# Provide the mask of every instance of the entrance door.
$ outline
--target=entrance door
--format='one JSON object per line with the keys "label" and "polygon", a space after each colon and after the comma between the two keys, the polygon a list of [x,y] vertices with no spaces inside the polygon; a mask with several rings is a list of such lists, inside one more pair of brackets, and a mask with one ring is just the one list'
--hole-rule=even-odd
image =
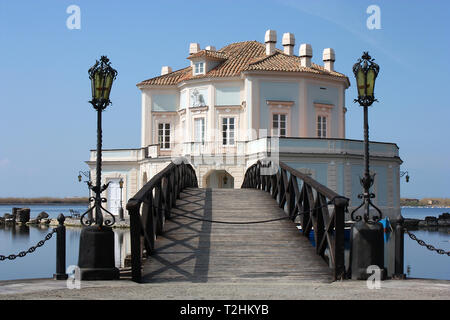
{"label": "entrance door", "polygon": [[108,209],[112,214],[117,215],[119,214],[120,202],[120,193],[121,191],[119,183],[120,179],[111,179],[107,191],[108,189]]}

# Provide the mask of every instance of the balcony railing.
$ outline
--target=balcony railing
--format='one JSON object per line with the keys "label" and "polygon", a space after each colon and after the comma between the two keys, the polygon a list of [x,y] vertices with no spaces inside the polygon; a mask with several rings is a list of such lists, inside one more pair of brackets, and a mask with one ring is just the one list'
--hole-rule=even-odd
{"label": "balcony railing", "polygon": [[[221,141],[171,143],[170,148],[162,149],[159,144],[150,145],[144,148],[136,149],[113,149],[103,151],[103,161],[138,161],[147,158],[167,157],[192,156],[241,155],[250,156],[254,155],[260,157],[264,154],[277,153],[283,154],[298,153],[323,154],[332,154],[355,155],[362,156],[364,151],[362,140],[307,138],[291,138],[266,137],[249,141],[237,141],[232,145],[223,145]],[[399,157],[398,146],[392,143],[370,142],[369,147],[371,157],[389,157],[387,158]],[[90,161],[95,161],[96,151],[91,151]]]}

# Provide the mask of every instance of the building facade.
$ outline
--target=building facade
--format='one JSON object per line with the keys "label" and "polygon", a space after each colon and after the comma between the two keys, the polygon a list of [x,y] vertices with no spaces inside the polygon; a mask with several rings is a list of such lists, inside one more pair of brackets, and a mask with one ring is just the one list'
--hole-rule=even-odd
{"label": "building facade", "polygon": [[[110,212],[117,213],[120,206],[119,193],[119,180],[123,179],[123,204],[149,180],[175,158],[182,156],[187,158],[195,168],[200,187],[221,188],[240,188],[247,168],[258,160],[270,155],[307,174],[338,193],[350,198],[351,207],[359,205],[360,201],[356,196],[363,191],[358,178],[363,175],[363,141],[345,139],[345,91],[350,85],[348,77],[334,70],[335,52],[330,47],[323,50],[321,66],[312,62],[313,52],[310,44],[300,44],[298,55],[294,55],[295,37],[290,33],[285,33],[282,38],[282,49],[277,48],[277,36],[275,31],[267,30],[264,43],[253,41],[233,43],[218,50],[211,46],[201,49],[198,43],[190,43],[188,55],[189,66],[173,72],[169,66],[162,67],[161,75],[138,83],[142,98],[141,111],[141,148],[103,150],[103,183],[111,182],[106,192]],[[376,195],[374,201],[389,217],[397,217],[400,213],[400,161],[397,144],[370,142],[371,171],[376,173],[375,185],[371,188]],[[89,166],[94,180],[96,151],[91,151]]]}

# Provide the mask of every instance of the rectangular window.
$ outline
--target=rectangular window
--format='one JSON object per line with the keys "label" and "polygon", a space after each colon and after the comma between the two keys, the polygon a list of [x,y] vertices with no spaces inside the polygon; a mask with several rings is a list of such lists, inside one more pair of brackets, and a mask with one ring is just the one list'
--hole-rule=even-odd
{"label": "rectangular window", "polygon": [[203,145],[205,141],[205,118],[197,118],[195,119],[194,120],[194,134],[195,142],[201,142]]}
{"label": "rectangular window", "polygon": [[317,136],[320,138],[326,138],[327,134],[326,135],[327,129],[327,117],[323,116],[318,116],[317,121]]}
{"label": "rectangular window", "polygon": [[170,123],[159,123],[158,126],[158,144],[160,145],[160,149],[170,149]]}
{"label": "rectangular window", "polygon": [[197,62],[196,64],[195,62],[194,68],[195,66],[194,73],[195,75],[200,74],[204,74],[204,62]]}
{"label": "rectangular window", "polygon": [[222,144],[225,145],[234,145],[235,143],[235,118],[233,117],[226,117],[222,118]]}
{"label": "rectangular window", "polygon": [[272,134],[275,136],[282,137],[286,137],[287,135],[287,118],[286,114],[273,114],[272,123]]}

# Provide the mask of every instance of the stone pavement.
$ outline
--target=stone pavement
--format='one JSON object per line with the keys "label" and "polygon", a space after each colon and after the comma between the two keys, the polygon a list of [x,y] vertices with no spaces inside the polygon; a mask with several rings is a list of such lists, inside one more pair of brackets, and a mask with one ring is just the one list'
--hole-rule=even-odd
{"label": "stone pavement", "polygon": [[187,281],[177,281],[166,283],[155,283],[137,284],[128,280],[110,281],[81,281],[81,289],[68,289],[65,281],[57,281],[50,279],[36,279],[34,280],[17,280],[0,282],[0,300],[9,299],[108,299],[130,299],[134,300],[141,299],[184,300],[198,299],[203,300],[289,300],[322,299],[356,300],[363,299],[377,300],[390,299],[402,300],[417,299],[433,300],[438,299],[450,300],[450,281],[413,279],[401,280],[390,280],[381,282],[381,289],[368,289],[365,281],[357,281],[351,280],[328,283],[307,281],[294,283],[290,283],[282,280],[260,282],[217,282],[195,283]]}

